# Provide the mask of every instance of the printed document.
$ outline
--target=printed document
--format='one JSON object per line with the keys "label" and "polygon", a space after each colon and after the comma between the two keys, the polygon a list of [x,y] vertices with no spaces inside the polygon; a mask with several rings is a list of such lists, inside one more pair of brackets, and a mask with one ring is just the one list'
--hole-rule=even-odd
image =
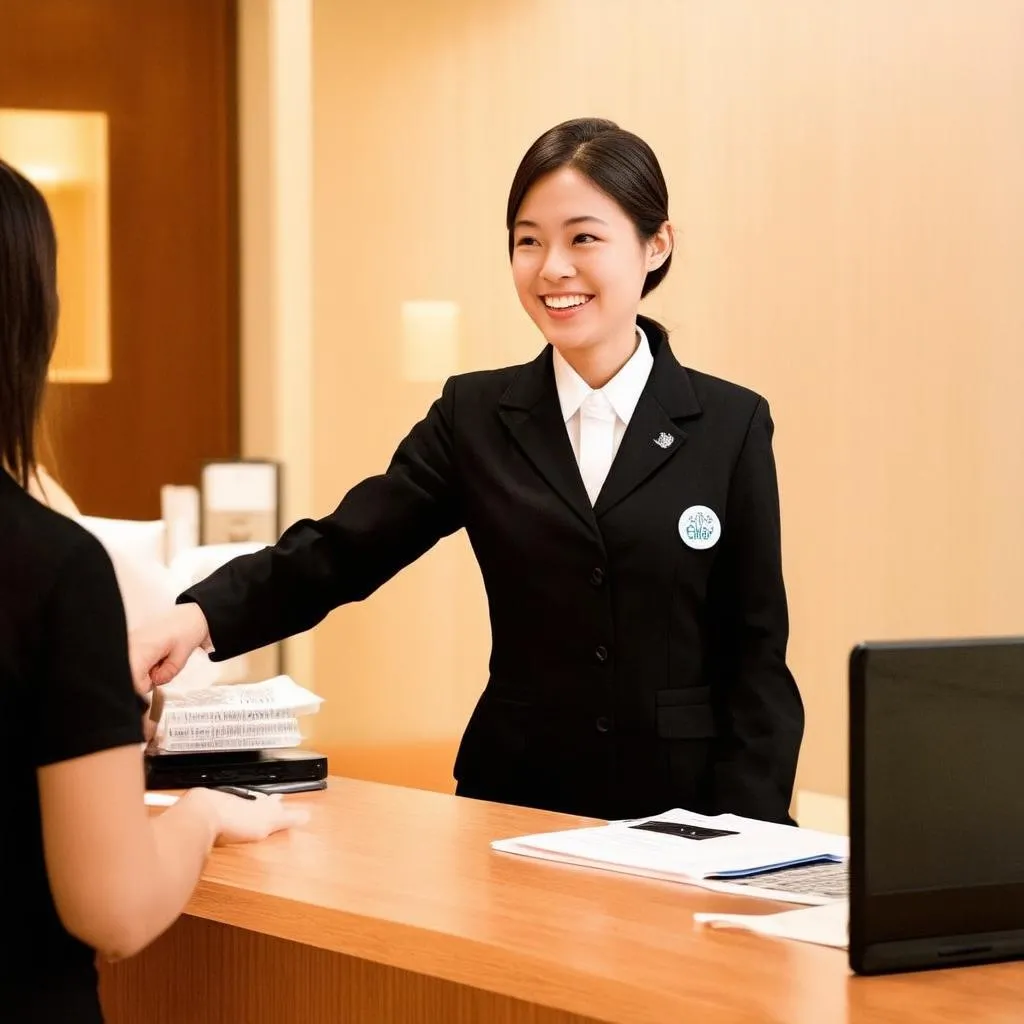
{"label": "printed document", "polygon": [[492,842],[496,851],[552,861],[696,885],[711,890],[809,905],[822,905],[847,895],[848,838],[842,836],[730,815],[705,816],[677,808],[649,818],[519,837]]}

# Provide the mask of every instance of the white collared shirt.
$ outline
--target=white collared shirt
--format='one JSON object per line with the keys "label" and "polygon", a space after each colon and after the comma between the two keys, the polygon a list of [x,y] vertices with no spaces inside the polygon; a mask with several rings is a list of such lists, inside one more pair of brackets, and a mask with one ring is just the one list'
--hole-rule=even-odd
{"label": "white collared shirt", "polygon": [[[632,355],[618,373],[599,390],[615,412],[613,456],[618,450],[627,427],[638,403],[653,366],[653,358],[648,340],[643,330],[637,325],[638,346]],[[560,406],[572,448],[578,464],[580,456],[581,405],[593,391],[555,348],[553,352],[553,367]]]}

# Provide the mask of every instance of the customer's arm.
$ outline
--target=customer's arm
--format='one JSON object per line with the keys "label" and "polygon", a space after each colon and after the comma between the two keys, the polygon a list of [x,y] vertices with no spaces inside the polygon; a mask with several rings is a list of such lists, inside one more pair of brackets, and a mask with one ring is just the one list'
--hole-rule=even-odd
{"label": "customer's arm", "polygon": [[68,930],[107,957],[122,957],[136,952],[159,935],[184,909],[213,842],[256,840],[306,818],[303,813],[269,797],[251,801],[206,790],[192,791],[156,819],[145,809],[141,726],[127,659],[124,613],[110,560],[97,541],[83,532],[82,540],[67,561],[49,597],[41,627],[41,660],[34,690],[33,733],[47,872],[57,911]]}
{"label": "customer's arm", "polygon": [[128,957],[145,947],[177,919],[190,897],[214,842],[251,841],[305,820],[305,813],[268,796],[252,802],[202,788],[191,791],[157,818],[150,818],[143,803],[144,782],[139,747],[134,745],[88,755],[40,768],[39,781],[47,871],[57,910],[67,930],[108,958]]}

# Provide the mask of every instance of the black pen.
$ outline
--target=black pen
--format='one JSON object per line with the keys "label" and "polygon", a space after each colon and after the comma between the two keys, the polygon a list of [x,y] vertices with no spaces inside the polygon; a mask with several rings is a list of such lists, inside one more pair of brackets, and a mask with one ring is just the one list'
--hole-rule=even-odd
{"label": "black pen", "polygon": [[257,800],[258,794],[247,789],[231,786],[215,786],[210,788],[216,791],[227,793],[238,797],[250,800]]}

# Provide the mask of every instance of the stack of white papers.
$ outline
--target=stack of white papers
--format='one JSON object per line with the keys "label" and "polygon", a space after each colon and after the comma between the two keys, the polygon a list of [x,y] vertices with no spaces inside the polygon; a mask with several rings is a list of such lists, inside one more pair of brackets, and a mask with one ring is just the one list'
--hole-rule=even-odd
{"label": "stack of white papers", "polygon": [[694,920],[713,927],[736,928],[768,936],[844,949],[848,948],[848,901],[843,900],[820,906],[806,907],[774,914],[754,915],[700,913],[694,914]]}
{"label": "stack of white papers", "polygon": [[[676,809],[650,818],[494,841],[491,846],[497,851],[570,864],[696,885],[711,890],[809,905],[823,905],[845,895],[845,863],[848,856],[847,837],[729,815],[707,816]],[[786,870],[802,865],[823,865],[810,871],[831,874],[831,878],[805,880],[793,886]]]}
{"label": "stack of white papers", "polygon": [[290,677],[282,675],[257,683],[219,685],[172,695],[165,694],[159,704],[157,727],[151,745],[153,749],[166,753],[286,748],[300,746],[302,739],[298,717],[316,712],[323,699],[295,683]]}

